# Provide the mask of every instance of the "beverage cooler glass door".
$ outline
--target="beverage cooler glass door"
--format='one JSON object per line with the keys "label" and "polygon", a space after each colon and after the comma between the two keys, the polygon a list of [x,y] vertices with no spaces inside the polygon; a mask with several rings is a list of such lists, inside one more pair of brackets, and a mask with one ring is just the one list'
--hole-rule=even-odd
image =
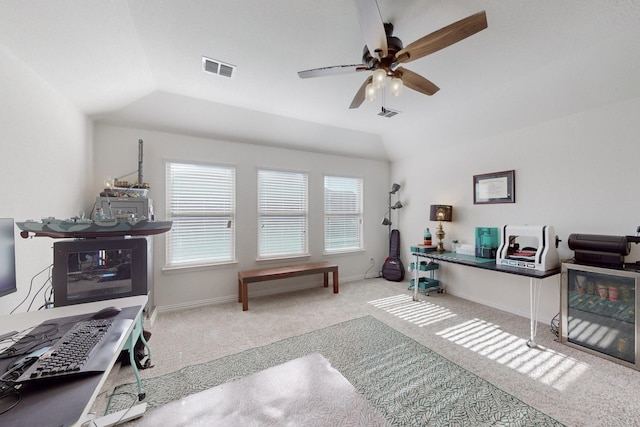
{"label": "beverage cooler glass door", "polygon": [[563,326],[562,341],[574,344],[601,354],[614,361],[622,361],[636,365],[636,286],[637,274],[620,270],[564,264],[562,294]]}

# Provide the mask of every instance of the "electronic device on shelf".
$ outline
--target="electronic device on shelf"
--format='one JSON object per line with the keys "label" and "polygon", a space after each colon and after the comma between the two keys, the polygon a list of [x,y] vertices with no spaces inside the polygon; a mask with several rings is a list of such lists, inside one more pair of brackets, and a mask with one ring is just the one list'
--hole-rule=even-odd
{"label": "electronic device on shelf", "polygon": [[54,294],[54,307],[63,306],[140,295],[148,295],[149,291],[148,287],[150,274],[148,260],[148,243],[146,238],[119,238],[115,239],[87,239],[54,242],[54,261],[52,279]]}
{"label": "electronic device on shelf", "polygon": [[555,233],[553,226],[546,225],[538,226],[532,226],[526,225],[522,226],[506,225],[501,228],[501,240],[496,257],[496,263],[502,266],[515,267],[542,271],[546,271],[554,269],[560,266],[559,256],[557,248],[560,241]]}
{"label": "electronic device on shelf", "polygon": [[600,235],[573,233],[568,237],[568,245],[569,249],[574,250],[574,258],[576,263],[590,265],[607,266],[615,268],[622,268],[624,264],[624,257],[630,253],[630,244],[627,236],[620,236]]}

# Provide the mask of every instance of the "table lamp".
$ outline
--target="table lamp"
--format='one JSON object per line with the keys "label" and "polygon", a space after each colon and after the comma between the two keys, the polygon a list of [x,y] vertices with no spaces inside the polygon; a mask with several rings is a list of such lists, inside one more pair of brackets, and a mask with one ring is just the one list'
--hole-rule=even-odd
{"label": "table lamp", "polygon": [[440,253],[446,252],[443,246],[443,240],[445,236],[445,233],[442,226],[442,221],[451,222],[452,220],[452,206],[448,205],[430,205],[430,221],[438,221],[439,223],[436,233],[436,237],[437,237],[439,241],[437,247],[437,252]]}

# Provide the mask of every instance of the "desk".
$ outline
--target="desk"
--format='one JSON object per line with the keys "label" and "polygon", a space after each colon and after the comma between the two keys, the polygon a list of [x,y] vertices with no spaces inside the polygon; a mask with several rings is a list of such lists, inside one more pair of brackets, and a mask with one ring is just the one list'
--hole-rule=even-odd
{"label": "desk", "polygon": [[487,259],[453,253],[441,253],[429,252],[427,253],[413,253],[416,258],[416,264],[419,257],[422,257],[443,262],[448,262],[497,272],[517,275],[529,278],[530,296],[530,338],[527,342],[527,346],[531,348],[536,347],[535,338],[536,332],[539,297],[539,293],[542,279],[556,275],[560,273],[561,269],[560,267],[545,271],[523,268],[497,265],[495,261]]}
{"label": "desk", "polygon": [[[19,389],[21,400],[15,407],[0,416],[0,425],[9,425],[16,427],[79,425],[88,420],[88,412],[105,382],[111,368],[101,374],[91,375],[67,380],[25,385]],[[28,331],[46,321],[73,316],[86,319],[90,315],[102,308],[115,305],[123,309],[117,318],[131,320],[128,330],[122,334],[118,347],[112,356],[110,367],[112,367],[123,349],[133,348],[138,337],[142,335],[142,317],[143,309],[147,302],[147,296],[138,296],[74,305],[38,311],[0,316],[0,334],[12,331]],[[144,402],[128,413],[139,417],[147,407]],[[15,359],[0,359],[0,372],[5,373],[7,366]],[[96,425],[104,426],[109,425],[109,419],[97,420]],[[140,387],[140,382],[135,363],[131,363]],[[145,397],[140,388],[138,396]],[[9,347],[10,343],[0,348]],[[126,419],[132,419],[128,415]],[[114,422],[119,418],[113,418]]]}

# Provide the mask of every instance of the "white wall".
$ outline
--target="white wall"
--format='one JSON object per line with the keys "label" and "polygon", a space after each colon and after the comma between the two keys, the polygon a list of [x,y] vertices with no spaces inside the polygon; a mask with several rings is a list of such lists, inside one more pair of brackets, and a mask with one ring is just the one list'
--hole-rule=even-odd
{"label": "white wall", "polygon": [[[382,162],[272,148],[137,129],[100,125],[94,127],[78,110],[5,49],[0,47],[0,190],[2,194],[0,216],[24,220],[48,216],[71,217],[81,210],[89,211],[105,177],[129,172],[137,168],[137,139],[145,139],[145,180],[151,183],[158,216],[164,217],[164,162],[165,158],[227,163],[237,166],[238,213],[242,226],[238,228],[237,265],[169,274],[164,274],[164,237],[155,237],[156,305],[169,308],[235,299],[237,270],[264,266],[255,262],[256,210],[255,206],[256,166],[302,170],[310,172],[311,200],[311,261],[326,259],[339,262],[343,281],[362,277],[373,256],[378,271],[387,253],[387,234],[380,222],[386,210],[387,193],[393,181],[403,185],[398,197],[406,207],[394,213],[394,225],[402,231],[402,255],[408,266],[408,246],[421,241],[423,229],[437,225],[428,221],[428,206],[435,203],[454,205],[454,222],[445,224],[447,248],[453,238],[473,244],[475,226],[499,227],[505,224],[552,224],[561,240],[560,257],[571,257],[565,241],[573,232],[620,235],[633,234],[640,223],[637,170],[640,99],[636,98],[511,132],[475,140],[435,141],[444,148],[435,151],[415,146],[411,157],[392,164]],[[330,257],[322,256],[322,173],[355,175],[365,177],[365,253]],[[528,312],[528,279],[504,274],[494,274],[448,265],[439,272],[450,293],[527,316]],[[0,299],[0,313],[7,313],[28,295],[32,277],[51,263],[52,238],[20,239],[16,229],[18,293]],[[472,175],[516,169],[516,204],[473,205]],[[542,292],[541,317],[548,320],[558,312],[558,278],[545,280]],[[33,280],[34,291],[47,283],[46,272]],[[634,244],[628,260],[640,259],[640,248]],[[289,288],[285,281],[270,288],[280,290]],[[41,296],[32,304],[37,307],[43,302]]]}
{"label": "white wall", "polygon": [[[449,204],[453,206],[453,223],[445,223],[445,247],[449,249],[452,238],[474,245],[475,227],[500,227],[506,224],[519,225],[552,225],[562,241],[559,248],[561,258],[571,258],[574,252],[567,248],[567,237],[572,233],[619,235],[635,235],[636,228],[640,223],[640,199],[638,195],[640,147],[638,140],[640,133],[640,99],[609,105],[509,133],[479,140],[461,141],[447,141],[441,150],[429,151],[416,147],[417,155],[392,164],[392,179],[403,185],[403,204],[401,230],[406,245],[419,242],[425,227],[435,228],[437,224],[429,221],[429,204]],[[529,308],[528,279],[506,274],[490,273],[467,267],[444,265],[441,273],[450,293],[519,314],[528,316]],[[472,179],[474,175],[515,169],[516,204],[473,205]],[[550,320],[559,310],[559,276],[543,282],[540,310],[541,319]],[[627,261],[640,260],[640,248],[633,244]]]}
{"label": "white wall", "polygon": [[[0,46],[0,195],[0,217],[10,217],[18,221],[52,216],[67,218],[86,208],[87,190],[92,178],[91,126],[84,116],[67,100],[40,79],[35,72],[27,68],[8,51]],[[33,289],[27,301],[16,311],[26,311],[36,291],[47,283],[48,273],[46,269],[52,262],[52,239],[44,237],[22,240],[16,227],[16,260],[18,292],[4,297],[0,298],[0,314],[7,314],[27,297],[33,275],[44,269],[44,273],[33,280]],[[44,301],[41,292],[34,302],[32,310],[42,305]]]}
{"label": "white wall", "polygon": [[[138,139],[144,140],[144,181],[151,183],[150,196],[153,201],[157,219],[165,219],[165,160],[176,160],[229,164],[236,167],[237,215],[236,257],[238,262],[227,266],[168,272],[161,271],[165,261],[165,236],[154,236],[154,281],[155,303],[160,310],[198,305],[214,302],[237,300],[237,271],[292,263],[327,260],[339,264],[341,281],[361,279],[370,265],[370,258],[374,258],[377,267],[368,272],[370,276],[380,269],[388,251],[387,228],[380,225],[386,211],[389,182],[389,164],[385,162],[311,153],[300,151],[201,138],[147,130],[126,128],[98,123],[95,128],[95,176],[93,187],[96,195],[101,190],[104,177],[112,177],[127,173],[137,168],[137,155]],[[309,172],[310,258],[301,260],[290,260],[279,262],[256,262],[257,250],[257,166]],[[323,174],[345,175],[364,178],[364,227],[365,251],[353,254],[323,256]],[[249,287],[250,295],[264,294],[266,288],[270,291],[288,289],[291,282],[283,281],[279,283],[271,282],[266,285]],[[321,284],[322,276],[305,278],[309,286]]]}

